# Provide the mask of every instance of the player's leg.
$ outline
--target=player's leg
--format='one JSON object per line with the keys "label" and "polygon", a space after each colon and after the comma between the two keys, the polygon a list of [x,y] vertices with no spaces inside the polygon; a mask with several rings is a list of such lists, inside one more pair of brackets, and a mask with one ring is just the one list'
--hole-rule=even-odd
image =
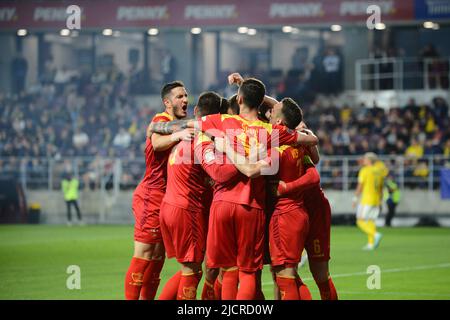
{"label": "player's leg", "polygon": [[140,294],[142,287],[145,270],[147,269],[151,256],[151,252],[150,245],[148,244],[136,241],[134,243],[134,253],[129,266],[125,279],[125,298],[128,300],[139,300]]}
{"label": "player's leg", "polygon": [[[134,238],[134,250],[130,265],[125,278],[125,296],[127,300],[148,299],[154,299],[159,282],[159,274],[163,265],[165,253],[160,234],[159,225],[159,221],[157,228],[152,228],[148,224],[149,216],[149,203],[140,196],[135,193],[133,197],[133,203],[132,208],[135,219]],[[156,195],[153,199],[160,200]]]}
{"label": "player's leg", "polygon": [[284,265],[281,266],[275,266],[273,269],[276,275],[276,282],[278,287],[280,291],[280,296],[281,300],[300,300],[299,290],[298,289],[296,279],[297,274],[294,267],[290,266],[289,268]]}
{"label": "player's leg", "polygon": [[319,289],[322,300],[337,300],[338,298],[336,290],[329,271],[331,224],[331,208],[327,199],[323,199],[321,205],[317,205],[314,212],[310,216],[310,227],[308,236],[305,247],[308,254],[309,267],[317,286]]}
{"label": "player's leg", "polygon": [[332,279],[329,273],[329,261],[318,261],[309,259],[309,267],[315,281],[319,289],[322,300],[338,300],[337,292]]}
{"label": "player's leg", "polygon": [[150,251],[151,253],[149,265],[145,271],[141,293],[140,299],[147,300],[152,300],[155,298],[160,282],[160,274],[165,262],[165,249],[160,227],[160,209],[164,195],[163,191],[156,189],[149,192],[146,196],[146,200],[144,209],[145,211],[145,218],[142,225],[143,232],[143,236],[150,245]]}
{"label": "player's leg", "polygon": [[181,276],[177,294],[177,300],[196,300],[197,290],[198,284],[201,279],[202,274],[202,270],[201,263],[197,262],[185,262],[181,264]]}
{"label": "player's leg", "polygon": [[236,299],[238,282],[237,253],[235,248],[237,247],[235,236],[234,214],[236,205],[232,203],[222,201],[212,202],[207,238],[206,255],[207,257],[206,262],[208,268],[222,268],[222,287],[221,294],[223,300],[232,300]]}
{"label": "player's leg", "polygon": [[280,296],[282,300],[298,300],[302,298],[306,299],[310,299],[310,295],[305,295],[309,291],[298,275],[296,268],[301,259],[301,254],[304,248],[305,242],[309,227],[308,216],[305,210],[299,208],[287,212],[275,211],[271,219],[269,236],[272,265],[272,269],[276,274],[276,283],[280,291]]}
{"label": "player's leg", "polygon": [[274,300],[281,300],[281,295],[280,290],[277,284],[276,278],[276,274],[274,270],[271,268],[272,279],[274,284],[273,292],[274,294]]}
{"label": "player's leg", "polygon": [[214,294],[215,300],[222,300],[222,290],[223,276],[223,272],[219,267],[219,272],[217,277],[214,283]]}
{"label": "player's leg", "polygon": [[374,245],[374,235],[372,231],[371,227],[368,222],[368,216],[371,206],[359,204],[358,206],[357,213],[357,225],[360,230],[366,234],[368,238],[368,242],[367,244],[363,249],[369,250],[373,249]]}
{"label": "player's leg", "polygon": [[235,221],[237,240],[237,265],[239,269],[239,287],[236,299],[241,300],[251,300],[255,298],[256,290],[256,272],[263,267],[264,232],[265,224],[265,216],[263,210],[241,205],[236,205],[235,216]]}
{"label": "player's leg", "polygon": [[264,294],[262,290],[262,269],[258,269],[256,273],[256,289],[255,300],[265,300],[265,298]]}
{"label": "player's leg", "polygon": [[378,217],[380,213],[380,206],[372,206],[370,211],[369,214],[368,224],[370,231],[370,233],[373,238],[373,245],[374,249],[378,247],[381,241],[382,235],[381,233],[377,231],[376,224],[376,220]]}
{"label": "player's leg", "polygon": [[219,268],[207,268],[206,266],[205,273],[205,279],[201,297],[202,300],[217,300],[215,295],[215,291],[214,289],[216,280],[217,280],[220,270]]}

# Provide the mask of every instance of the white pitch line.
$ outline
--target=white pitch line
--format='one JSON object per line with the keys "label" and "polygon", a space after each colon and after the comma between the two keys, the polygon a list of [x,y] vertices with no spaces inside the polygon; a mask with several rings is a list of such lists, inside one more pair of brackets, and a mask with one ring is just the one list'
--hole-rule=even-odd
{"label": "white pitch line", "polygon": [[359,291],[345,291],[339,290],[339,294],[362,295],[372,294],[373,295],[393,295],[414,296],[435,297],[443,297],[450,298],[450,293],[446,294],[436,293],[426,293],[420,292],[422,293],[414,292],[401,292],[381,291],[377,290],[377,292]]}
{"label": "white pitch line", "polygon": [[[404,272],[420,270],[434,269],[443,268],[450,268],[450,263],[440,263],[442,264],[429,265],[425,265],[412,267],[400,268],[385,269],[381,269],[381,273],[387,273]],[[355,273],[335,274],[331,274],[332,279],[337,278],[349,277],[366,275],[369,273],[365,272],[357,272]],[[263,282],[262,285],[264,286],[269,285],[273,285],[273,282]],[[310,280],[313,280],[313,278],[303,278],[301,279],[306,281]]]}

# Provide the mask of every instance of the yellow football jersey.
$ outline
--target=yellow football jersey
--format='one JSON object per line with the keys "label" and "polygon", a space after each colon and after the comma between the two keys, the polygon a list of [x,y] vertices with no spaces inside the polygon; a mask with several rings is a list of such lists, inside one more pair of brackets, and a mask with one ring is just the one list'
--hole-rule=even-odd
{"label": "yellow football jersey", "polygon": [[383,161],[379,160],[375,162],[374,166],[380,169],[382,173],[384,179],[385,178],[387,177],[389,173],[389,169],[386,166]]}
{"label": "yellow football jersey", "polygon": [[359,172],[358,177],[358,181],[362,186],[362,194],[360,203],[363,205],[378,206],[381,204],[382,196],[382,192],[384,177],[384,172],[380,168],[375,165],[371,165],[369,166],[364,166]]}

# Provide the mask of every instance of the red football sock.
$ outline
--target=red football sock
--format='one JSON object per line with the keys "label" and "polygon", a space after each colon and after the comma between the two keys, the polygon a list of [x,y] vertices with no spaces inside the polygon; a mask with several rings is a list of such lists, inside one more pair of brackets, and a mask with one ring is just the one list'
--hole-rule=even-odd
{"label": "red football sock", "polygon": [[216,300],[215,297],[215,293],[214,288],[215,288],[214,284],[212,284],[207,280],[205,279],[201,297],[201,300]]}
{"label": "red football sock", "polygon": [[214,290],[215,300],[222,300],[222,284],[218,277],[217,277],[214,283]]}
{"label": "red football sock", "polygon": [[138,300],[142,286],[143,282],[144,274],[149,264],[149,261],[141,258],[133,257],[130,264],[129,268],[126,274],[125,283],[125,300]]}
{"label": "red football sock", "polygon": [[159,297],[159,300],[176,300],[179,285],[181,277],[181,271],[179,271],[173,275],[167,282],[164,287]]}
{"label": "red football sock", "polygon": [[252,273],[247,272],[239,271],[239,283],[240,283],[238,292],[236,298],[238,300],[253,300],[255,296],[256,292],[256,275],[254,272]]}
{"label": "red football sock", "polygon": [[322,301],[323,300],[338,300],[338,295],[331,277],[330,276],[328,280],[321,283],[316,282],[317,285],[319,289]]}
{"label": "red football sock", "polygon": [[234,270],[229,270],[223,271],[222,288],[222,299],[225,300],[236,300],[237,293],[238,289],[239,273],[237,269],[232,269]]}
{"label": "red football sock", "polygon": [[294,277],[290,278],[277,276],[276,278],[276,282],[279,288],[281,297],[281,300],[300,300],[300,295],[296,280]]}
{"label": "red football sock", "polygon": [[140,300],[154,300],[157,292],[160,281],[159,277],[164,264],[165,258],[159,260],[150,260],[148,267],[144,275],[143,284],[142,286]]}
{"label": "red football sock", "polygon": [[180,282],[179,284],[177,296],[177,300],[196,300],[197,287],[199,282],[199,278],[202,276],[199,277],[198,274],[192,273],[190,274],[181,274]]}
{"label": "red football sock", "polygon": [[297,277],[296,279],[298,290],[299,290],[300,300],[312,300],[312,296],[310,291],[308,287],[303,282],[300,277]]}

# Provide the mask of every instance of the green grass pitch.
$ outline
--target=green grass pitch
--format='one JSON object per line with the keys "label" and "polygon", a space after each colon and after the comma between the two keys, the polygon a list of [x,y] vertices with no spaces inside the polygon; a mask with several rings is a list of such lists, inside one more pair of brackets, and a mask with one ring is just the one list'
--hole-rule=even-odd
{"label": "green grass pitch", "polygon": [[[31,225],[24,226],[0,225],[0,299],[123,299],[123,287],[124,277],[132,254],[133,234],[133,226],[92,226],[78,227]],[[378,299],[450,299],[450,228],[404,228],[380,229],[384,236],[380,246],[376,251],[369,252],[361,250],[367,238],[355,227],[332,227],[332,250],[331,271],[340,299]],[[71,265],[78,265],[81,271],[81,289],[68,290],[66,283],[69,276],[66,269]],[[367,267],[376,264],[381,270],[381,288],[369,290],[367,286]],[[314,299],[320,299],[316,286],[306,265],[300,271],[302,277],[311,290]],[[161,287],[178,268],[176,260],[167,260],[163,270]],[[263,272],[263,289],[268,300],[273,297],[271,279],[267,266]],[[199,285],[200,292],[204,282]]]}

